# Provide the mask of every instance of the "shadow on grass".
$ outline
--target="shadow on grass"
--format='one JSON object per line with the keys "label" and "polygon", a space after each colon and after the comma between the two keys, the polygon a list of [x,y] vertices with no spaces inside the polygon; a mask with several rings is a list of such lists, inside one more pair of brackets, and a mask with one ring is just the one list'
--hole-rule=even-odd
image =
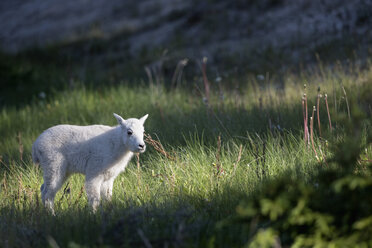
{"label": "shadow on grass", "polygon": [[[211,193],[209,199],[190,195],[182,191],[167,195],[164,201],[153,199],[143,204],[138,199],[126,199],[125,202],[117,198],[111,203],[104,204],[94,215],[86,206],[71,205],[66,209],[56,209],[56,216],[52,216],[36,203],[36,198],[31,204],[24,206],[15,204],[1,209],[0,224],[1,246],[20,247],[158,247],[241,247],[254,240],[265,243],[265,241],[253,236],[272,227],[282,231],[276,236],[268,236],[268,240],[277,240],[283,244],[291,244],[295,238],[301,239],[302,235],[308,235],[316,241],[317,231],[328,232],[326,228],[319,228],[316,219],[323,219],[330,228],[335,228],[341,232],[330,238],[325,235],[323,239],[327,242],[339,242],[338,237],[344,237],[353,242],[352,224],[370,215],[370,200],[371,184],[349,187],[359,180],[370,180],[370,176],[362,174],[350,175],[348,171],[336,166],[326,167],[318,167],[305,183],[303,175],[296,175],[296,171],[287,170],[275,178],[270,178],[257,182],[253,194],[249,195],[244,187],[232,187],[227,183]],[[357,229],[363,240],[370,240],[370,228]],[[310,213],[313,217],[304,223],[302,218],[308,218]],[[305,211],[299,211],[304,205],[309,206]],[[300,219],[293,219],[293,214],[298,215]],[[333,203],[333,207],[329,208],[329,202]]]}
{"label": "shadow on grass", "polygon": [[[0,242],[1,246],[18,247],[44,247],[53,246],[54,241],[60,247],[73,247],[74,243],[83,247],[100,247],[107,245],[106,247],[147,247],[151,246],[156,247],[198,246],[203,247],[214,237],[222,242],[223,238],[216,237],[216,224],[220,221],[235,213],[235,206],[243,199],[247,197],[244,189],[225,188],[222,192],[215,192],[210,201],[190,196],[184,193],[167,197],[167,201],[160,203],[147,203],[140,205],[133,199],[124,203],[117,200],[104,206],[94,214],[87,207],[77,206],[71,206],[66,210],[56,209],[56,216],[52,216],[43,208],[38,206],[34,203],[28,206],[8,206],[1,209],[0,236],[3,237]],[[241,244],[242,240],[238,239],[235,244]]]}

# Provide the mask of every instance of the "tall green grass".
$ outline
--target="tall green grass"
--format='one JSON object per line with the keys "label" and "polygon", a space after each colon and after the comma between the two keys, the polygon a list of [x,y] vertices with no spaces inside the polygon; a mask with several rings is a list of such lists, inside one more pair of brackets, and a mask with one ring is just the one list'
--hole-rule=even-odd
{"label": "tall green grass", "polygon": [[[312,184],[314,175],[321,170],[327,169],[327,163],[316,159],[313,150],[304,140],[301,98],[306,90],[310,116],[312,108],[316,103],[317,89],[328,94],[333,127],[341,129],[338,117],[347,114],[346,98],[363,99],[366,92],[371,92],[372,69],[345,68],[325,69],[320,66],[317,70],[305,72],[298,75],[289,74],[281,79],[266,79],[265,83],[250,77],[236,89],[230,89],[228,82],[219,86],[211,83],[211,97],[207,105],[203,98],[204,91],[202,83],[196,83],[190,88],[167,89],[161,86],[130,86],[126,84],[103,89],[99,91],[82,87],[57,93],[46,100],[41,99],[19,108],[7,107],[2,109],[0,115],[0,149],[1,153],[0,184],[0,245],[6,247],[54,247],[149,246],[206,246],[216,240],[221,242],[219,246],[230,246],[223,240],[233,240],[239,246],[247,242],[247,238],[238,227],[231,226],[229,232],[216,232],[219,221],[228,219],[236,213],[236,208],[243,199],[249,199],[263,186],[291,171],[290,177],[299,178],[305,183]],[[113,201],[102,205],[101,209],[95,214],[89,210],[83,186],[84,178],[80,175],[73,175],[62,187],[55,198],[56,216],[52,216],[42,207],[39,188],[42,183],[42,171],[32,163],[30,153],[32,143],[42,131],[51,126],[63,123],[79,125],[99,124],[116,125],[112,112],[120,113],[124,118],[141,116],[148,113],[149,118],[145,126],[146,131],[153,139],[162,143],[164,149],[170,156],[165,156],[149,145],[148,151],[140,156],[138,161],[134,157],[126,171],[115,180]],[[323,137],[319,137],[315,123],[315,147],[320,154],[320,148],[327,160],[333,155],[325,143],[328,121],[324,99],[321,99],[320,115]],[[371,149],[367,148],[364,153],[365,158],[371,158]],[[366,113],[371,116],[367,103]],[[346,89],[346,97],[341,86]]]}

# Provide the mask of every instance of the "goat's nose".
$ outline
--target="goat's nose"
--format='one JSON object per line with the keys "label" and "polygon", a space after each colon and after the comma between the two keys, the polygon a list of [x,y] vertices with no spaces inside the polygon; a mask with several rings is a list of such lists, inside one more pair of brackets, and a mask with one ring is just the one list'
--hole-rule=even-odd
{"label": "goat's nose", "polygon": [[144,149],[145,145],[146,144],[139,144],[139,148],[142,149]]}

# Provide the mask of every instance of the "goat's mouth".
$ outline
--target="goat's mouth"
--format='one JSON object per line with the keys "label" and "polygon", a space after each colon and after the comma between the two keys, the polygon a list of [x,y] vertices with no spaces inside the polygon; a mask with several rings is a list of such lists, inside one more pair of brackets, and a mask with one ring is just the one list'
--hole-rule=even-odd
{"label": "goat's mouth", "polygon": [[146,149],[146,147],[142,148],[138,148],[136,152],[139,153],[144,153]]}

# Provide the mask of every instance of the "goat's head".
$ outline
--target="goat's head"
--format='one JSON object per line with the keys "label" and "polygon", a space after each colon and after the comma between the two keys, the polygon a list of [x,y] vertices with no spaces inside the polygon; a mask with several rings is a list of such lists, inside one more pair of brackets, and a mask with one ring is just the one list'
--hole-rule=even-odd
{"label": "goat's head", "polygon": [[142,153],[146,150],[146,146],[144,140],[143,141],[144,133],[144,123],[146,120],[148,116],[148,114],[147,114],[139,119],[133,118],[132,118],[125,120],[120,116],[114,113],[114,115],[118,122],[121,128],[121,133],[123,142],[126,147],[132,152],[138,153]]}

